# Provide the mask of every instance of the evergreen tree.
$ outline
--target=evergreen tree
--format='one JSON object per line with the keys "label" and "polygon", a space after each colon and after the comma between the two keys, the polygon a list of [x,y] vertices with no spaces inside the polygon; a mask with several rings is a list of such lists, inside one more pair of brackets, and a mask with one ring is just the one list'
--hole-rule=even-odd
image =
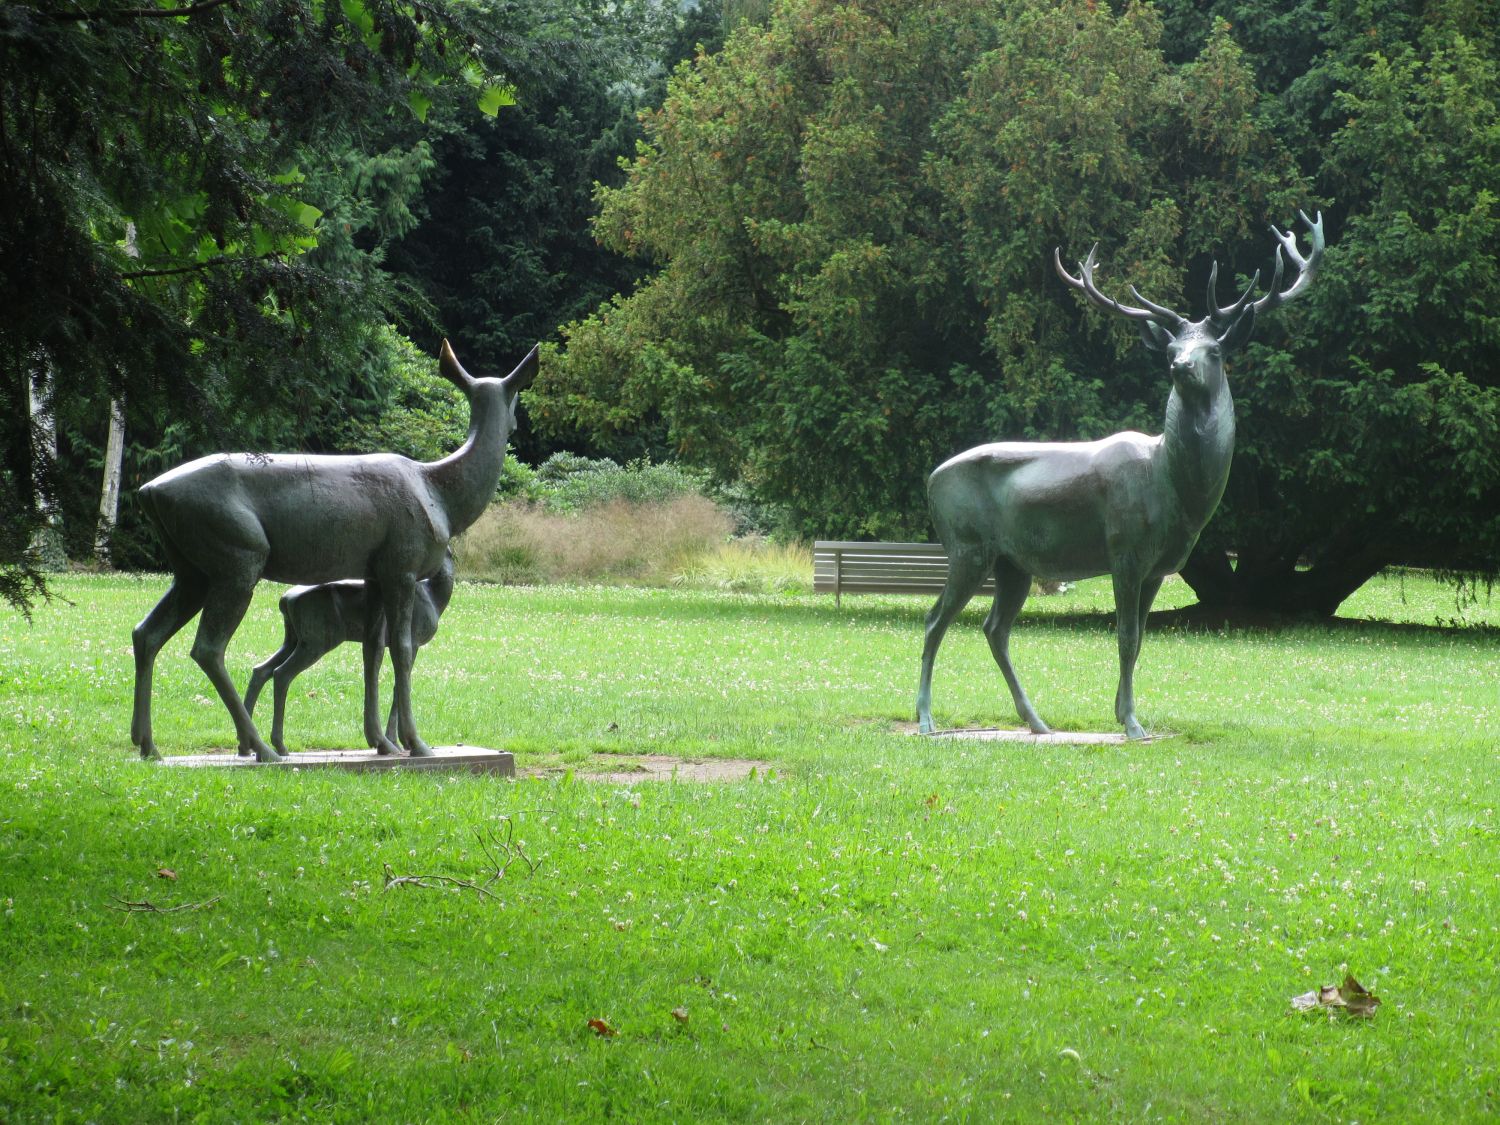
{"label": "evergreen tree", "polygon": [[1331,5],[1269,0],[1109,8],[1086,1],[787,0],[764,25],[741,23],[721,52],[680,69],[623,187],[603,192],[598,236],[654,270],[646,280],[565,329],[566,349],[548,356],[530,402],[541,427],[583,427],[602,444],[660,425],[679,454],[784,506],[803,535],[925,536],[924,478],[944,456],[981,440],[1094,438],[1125,427],[1158,431],[1167,378],[1127,328],[1075,302],[1051,272],[1053,246],[1072,258],[1101,242],[1107,288],[1132,284],[1174,308],[1199,310],[1212,263],[1242,282],[1271,263],[1270,225],[1322,207],[1331,241],[1322,273],[1306,298],[1268,318],[1230,377],[1240,416],[1238,453],[1225,501],[1184,574],[1203,600],[1221,606],[1328,613],[1381,566],[1404,562],[1475,574],[1500,570],[1500,384],[1496,339],[1500,116],[1495,9],[1463,0],[1349,0]]}
{"label": "evergreen tree", "polygon": [[48,499],[63,498],[77,471],[62,472],[40,446],[27,399],[37,389],[62,438],[59,455],[69,471],[102,441],[112,399],[124,400],[136,455],[143,435],[152,455],[127,462],[133,477],[214,446],[299,445],[378,373],[384,354],[372,329],[395,298],[378,269],[380,243],[401,231],[403,210],[430,157],[421,146],[427,117],[452,105],[496,111],[511,89],[549,71],[568,46],[566,18],[546,6],[386,0],[209,0],[176,6],[13,0],[0,8],[0,413],[0,593],[24,608],[41,584],[29,546]]}

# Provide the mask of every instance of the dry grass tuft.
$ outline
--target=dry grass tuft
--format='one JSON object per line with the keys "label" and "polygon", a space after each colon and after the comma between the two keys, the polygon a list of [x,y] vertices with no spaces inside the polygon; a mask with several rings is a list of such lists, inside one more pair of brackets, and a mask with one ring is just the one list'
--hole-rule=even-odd
{"label": "dry grass tuft", "polygon": [[558,513],[518,500],[492,506],[456,543],[456,558],[460,577],[516,584],[612,582],[666,586],[681,572],[686,561],[721,544],[733,529],[729,517],[703,496],[687,495],[660,502],[611,501],[573,513]]}

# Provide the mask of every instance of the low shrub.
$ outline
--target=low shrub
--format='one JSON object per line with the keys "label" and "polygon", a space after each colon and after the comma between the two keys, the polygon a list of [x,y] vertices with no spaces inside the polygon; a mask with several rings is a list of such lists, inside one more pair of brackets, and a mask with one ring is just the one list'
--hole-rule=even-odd
{"label": "low shrub", "polygon": [[685,496],[702,495],[706,481],[701,474],[672,463],[654,464],[643,459],[623,466],[609,459],[591,459],[568,453],[555,454],[536,469],[535,490],[531,497],[555,512],[576,512],[620,500],[641,504],[666,501]]}

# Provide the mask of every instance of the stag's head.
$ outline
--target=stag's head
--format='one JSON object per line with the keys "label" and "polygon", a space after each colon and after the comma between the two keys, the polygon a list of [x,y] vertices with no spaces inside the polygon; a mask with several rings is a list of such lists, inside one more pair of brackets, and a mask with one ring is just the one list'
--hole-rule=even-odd
{"label": "stag's head", "polygon": [[530,386],[537,374],[539,346],[535,346],[510,374],[504,377],[475,377],[469,374],[458,361],[448,341],[444,339],[440,354],[440,373],[463,392],[475,414],[497,410],[501,413],[502,429],[506,437],[514,431],[516,425],[515,406],[520,391]]}
{"label": "stag's head", "polygon": [[[1307,257],[1301,254],[1295,234],[1271,228],[1278,241],[1270,289],[1259,300],[1252,300],[1259,281],[1258,270],[1242,294],[1231,306],[1219,307],[1216,289],[1218,265],[1214,262],[1208,285],[1208,316],[1193,322],[1167,307],[1145,299],[1132,285],[1130,290],[1139,306],[1126,305],[1105,295],[1094,282],[1093,272],[1097,264],[1097,243],[1091,250],[1076,277],[1063,268],[1059,249],[1054,251],[1054,264],[1060,278],[1101,307],[1137,321],[1143,341],[1154,350],[1165,352],[1170,358],[1170,370],[1174,385],[1182,394],[1201,394],[1213,391],[1224,382],[1223,355],[1247,343],[1257,316],[1304,292],[1315,275],[1325,247],[1321,212],[1315,220],[1299,212],[1313,245]],[[1297,272],[1289,287],[1281,289],[1285,258],[1290,258]]]}

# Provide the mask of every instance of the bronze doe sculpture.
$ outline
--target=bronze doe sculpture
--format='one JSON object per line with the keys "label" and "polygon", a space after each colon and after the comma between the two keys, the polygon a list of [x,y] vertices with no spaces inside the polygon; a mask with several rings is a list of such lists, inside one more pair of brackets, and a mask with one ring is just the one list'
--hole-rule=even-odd
{"label": "bronze doe sculpture", "polygon": [[[158,757],[151,724],[151,691],[155,657],[165,642],[202,611],[191,655],[209,677],[234,722],[240,752],[269,763],[282,758],[261,738],[225,668],[224,654],[261,578],[290,583],[316,584],[343,579],[371,581],[381,600],[381,613],[367,615],[369,629],[386,631],[394,672],[394,707],[401,744],[414,756],[433,753],[417,734],[410,694],[416,582],[438,573],[451,538],[475,522],[492,498],[515,421],[516,396],[536,377],[536,348],[505,378],[476,378],[465,372],[444,340],[439,369],[469,400],[471,415],[467,439],[458,451],[436,462],[422,463],[394,454],[339,455],[221,454],[201,458],[158,476],[138,490],[141,505],[160,538],[174,577],[168,591],[133,631],[136,673],[131,737],[144,758]],[[380,728],[378,677],[366,676],[363,722],[367,743],[385,755],[399,752]]]}
{"label": "bronze doe sculpture", "polygon": [[[1058,276],[1100,307],[1137,321],[1146,346],[1169,355],[1172,384],[1162,436],[1127,431],[1093,442],[1006,442],[977,446],[944,462],[928,478],[930,514],[950,561],[945,586],[927,617],[917,702],[920,731],[932,733],[931,680],[936,654],[948,626],[991,572],[997,593],[982,628],[1020,716],[1035,734],[1050,732],[1029,701],[1008,659],[1009,630],[1029,593],[1032,579],[1071,581],[1109,573],[1113,578],[1120,671],[1114,714],[1132,740],[1146,737],[1135,713],[1132,677],[1149,608],[1165,576],[1180,570],[1220,500],[1228,478],[1235,437],[1234,408],[1223,366],[1223,354],[1246,343],[1259,315],[1304,292],[1314,277],[1324,250],[1322,219],[1303,215],[1313,247],[1304,259],[1294,234],[1272,229],[1279,242],[1268,294],[1252,302],[1259,271],[1236,303],[1222,309],[1216,302],[1217,262],[1208,284],[1209,316],[1195,323],[1131,290],[1141,307],[1125,306],[1102,293],[1093,282],[1097,245],[1073,277],[1053,253]],[[1282,291],[1283,249],[1299,271],[1290,286]]]}
{"label": "bronze doe sculpture", "polygon": [[[315,585],[292,586],[278,601],[284,627],[284,639],[276,652],[253,669],[243,698],[246,711],[253,718],[256,701],[266,682],[274,678],[271,745],[282,755],[288,754],[283,735],[288,689],[295,678],[344,642],[361,642],[364,647],[364,676],[378,678],[386,641],[383,626],[372,631],[369,615],[381,615],[378,592],[363,580],[343,580]],[[437,631],[439,620],[451,597],[454,581],[454,559],[450,548],[436,576],[417,582],[412,619],[413,662],[419,649],[432,640]],[[385,731],[385,739],[395,743],[397,714],[393,701]]]}

